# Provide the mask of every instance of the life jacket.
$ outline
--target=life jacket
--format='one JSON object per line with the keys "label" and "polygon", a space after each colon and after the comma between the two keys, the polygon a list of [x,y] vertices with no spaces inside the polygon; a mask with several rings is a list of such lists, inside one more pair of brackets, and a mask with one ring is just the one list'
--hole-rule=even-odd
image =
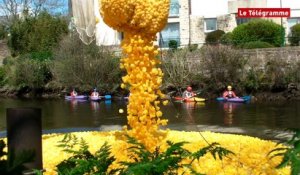
{"label": "life jacket", "polygon": [[188,92],[187,95],[187,97],[192,97],[193,96],[193,92]]}
{"label": "life jacket", "polygon": [[194,96],[194,93],[193,92],[185,91],[183,94],[183,98],[190,98]]}
{"label": "life jacket", "polygon": [[95,96],[95,97],[99,95],[98,92],[92,92],[91,96]]}
{"label": "life jacket", "polygon": [[233,96],[233,92],[232,91],[228,91],[228,95],[226,95],[230,98],[234,97]]}
{"label": "life jacket", "polygon": [[77,92],[72,91],[71,94],[71,96],[77,96]]}
{"label": "life jacket", "polygon": [[225,91],[223,96],[229,98],[234,98],[235,96],[234,92],[232,91]]}

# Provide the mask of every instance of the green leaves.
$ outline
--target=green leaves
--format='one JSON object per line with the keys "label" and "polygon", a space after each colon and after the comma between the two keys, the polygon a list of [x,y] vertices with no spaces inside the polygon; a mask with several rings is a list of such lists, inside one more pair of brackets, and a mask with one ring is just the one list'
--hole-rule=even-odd
{"label": "green leaves", "polygon": [[280,46],[282,42],[282,33],[284,33],[284,29],[280,25],[268,20],[258,19],[254,20],[251,20],[250,22],[237,26],[232,32],[232,40],[234,45],[240,45],[248,42],[255,41],[261,41],[269,43],[272,45],[276,46]]}
{"label": "green leaves", "polygon": [[291,175],[299,175],[300,173],[300,129],[291,129],[292,132],[293,130],[293,135],[291,139],[284,142],[288,147],[286,148],[277,148],[270,151],[269,155],[271,155],[270,159],[271,158],[277,157],[279,156],[283,156],[283,158],[280,164],[275,167],[278,168],[282,168],[286,166],[291,166]]}
{"label": "green leaves", "polygon": [[24,19],[17,19],[10,27],[10,32],[11,36],[9,38],[9,45],[14,56],[15,55],[27,53],[32,52],[51,51],[53,47],[57,46],[58,43],[62,36],[66,35],[68,32],[68,24],[67,20],[62,17],[58,17],[52,16],[46,12],[42,12],[37,16],[28,16]]}
{"label": "green leaves", "polygon": [[[160,150],[159,146],[151,153],[144,145],[140,143],[133,137],[127,136],[127,142],[129,145],[128,149],[129,160],[118,162],[121,166],[121,168],[115,169],[108,171],[108,167],[115,161],[115,157],[111,156],[110,147],[105,143],[93,156],[88,150],[88,146],[83,139],[79,139],[74,135],[66,134],[64,138],[60,141],[58,146],[65,149],[63,150],[73,155],[69,159],[65,160],[56,166],[59,174],[63,175],[67,174],[72,175],[95,174],[100,175],[118,174],[123,175],[166,175],[164,174],[173,175],[178,174],[179,168],[187,168],[192,175],[202,175],[194,170],[192,169],[192,163],[208,153],[211,153],[215,159],[221,159],[229,154],[234,154],[234,153],[222,147],[217,143],[213,143],[193,153],[184,148],[184,145],[189,143],[187,142],[182,142],[174,143],[170,141],[167,141],[167,147],[165,151]],[[75,145],[79,144],[80,148],[75,149]],[[189,163],[184,162],[183,160],[189,160]],[[181,174],[187,173],[186,171]]]}
{"label": "green leaves", "polygon": [[[132,163],[131,161],[125,162],[121,162],[121,164],[127,166],[120,170],[120,174],[125,175],[161,175],[166,174],[170,175],[174,174],[178,174],[178,169],[184,167],[188,168],[192,174],[196,175],[200,175],[200,173],[193,170],[191,166],[195,159],[199,160],[201,156],[202,157],[208,153],[211,153],[215,159],[221,159],[229,154],[235,154],[227,149],[221,147],[218,143],[213,143],[206,147],[200,149],[196,152],[192,153],[184,148],[182,147],[189,142],[182,142],[174,143],[167,141],[168,146],[165,152],[160,152],[159,147],[152,153],[145,149],[143,145],[139,143],[132,137],[128,137],[128,143],[133,144],[133,146],[128,149],[132,157],[136,157]],[[187,164],[182,161],[186,159],[191,161]]]}
{"label": "green leaves", "polygon": [[225,155],[226,156],[230,154],[234,154],[233,152],[225,148],[221,147],[219,143],[213,142],[215,143],[210,144],[206,147],[203,148],[196,152],[191,155],[193,159],[197,159],[198,160],[206,154],[209,153],[213,156],[215,160],[216,160],[218,157],[221,161]]}
{"label": "green leaves", "polygon": [[[66,134],[64,138],[60,141],[58,147],[64,148],[64,151],[69,153],[73,155],[69,159],[65,160],[56,166],[57,168],[58,174],[65,175],[82,175],[87,173],[90,174],[105,175],[114,174],[115,170],[108,172],[108,168],[115,160],[114,156],[110,156],[111,152],[110,151],[110,146],[108,146],[106,142],[94,155],[88,150],[88,145],[81,137],[80,141],[75,135]],[[78,143],[80,147],[78,150],[74,148]]]}
{"label": "green leaves", "polygon": [[291,33],[289,37],[289,42],[290,40],[291,45],[295,46],[299,46],[300,36],[300,24],[297,24],[291,27]]}
{"label": "green leaves", "polygon": [[121,162],[122,165],[125,165],[126,168],[120,169],[120,174],[125,175],[162,175],[166,173],[171,175],[172,174],[177,174],[178,167],[181,167],[180,162],[189,155],[189,151],[181,147],[188,142],[173,143],[169,141],[167,143],[169,146],[165,152],[160,152],[159,147],[152,153],[147,150],[143,145],[133,138],[128,136],[128,143],[133,144],[133,146],[129,147],[128,150],[130,154],[134,161],[134,162],[129,161],[127,162]]}
{"label": "green leaves", "polygon": [[207,33],[205,40],[206,43],[209,44],[219,44],[220,42],[221,37],[226,33],[222,30],[217,30]]}

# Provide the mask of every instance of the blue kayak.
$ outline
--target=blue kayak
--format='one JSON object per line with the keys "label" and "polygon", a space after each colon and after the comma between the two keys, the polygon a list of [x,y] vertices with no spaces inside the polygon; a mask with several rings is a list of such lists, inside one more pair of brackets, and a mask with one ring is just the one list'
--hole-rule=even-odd
{"label": "blue kayak", "polygon": [[227,98],[227,99],[222,97],[218,97],[217,100],[218,101],[227,102],[231,102],[242,103],[247,102],[251,100],[251,96],[245,96],[238,98],[239,97],[235,98]]}

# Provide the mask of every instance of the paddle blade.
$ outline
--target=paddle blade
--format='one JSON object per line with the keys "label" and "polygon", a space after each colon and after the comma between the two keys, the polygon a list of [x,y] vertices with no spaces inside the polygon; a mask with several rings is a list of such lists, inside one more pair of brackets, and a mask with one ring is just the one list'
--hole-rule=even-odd
{"label": "paddle blade", "polygon": [[105,99],[111,99],[111,95],[105,95],[105,97],[104,95]]}
{"label": "paddle blade", "polygon": [[245,99],[243,100],[247,101],[251,100],[251,96],[244,96],[240,98]]}

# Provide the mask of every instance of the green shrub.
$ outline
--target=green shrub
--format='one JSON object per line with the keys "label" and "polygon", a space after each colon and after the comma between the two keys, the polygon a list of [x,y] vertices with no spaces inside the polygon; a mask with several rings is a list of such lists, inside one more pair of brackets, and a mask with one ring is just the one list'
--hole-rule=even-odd
{"label": "green shrub", "polygon": [[[105,143],[94,155],[88,150],[88,146],[89,147],[83,139],[79,140],[75,135],[67,134],[65,136],[58,146],[63,148],[65,152],[73,154],[72,156],[66,160],[63,161],[56,166],[59,175],[75,175],[92,174],[107,175],[114,174],[115,171],[108,172],[108,168],[112,163],[115,159],[112,155],[111,157],[110,147]],[[78,150],[74,148],[77,144],[80,146]]]}
{"label": "green shrub", "polygon": [[192,52],[198,49],[198,44],[189,44],[188,47],[189,51]]}
{"label": "green shrub", "polygon": [[262,79],[263,77],[263,72],[257,71],[259,70],[255,70],[252,68],[247,72],[246,77],[243,81],[244,86],[245,90],[249,93],[255,92],[260,88]]}
{"label": "green shrub", "polygon": [[216,30],[214,31],[213,31],[207,34],[205,40],[206,43],[209,44],[216,44],[220,43],[221,36],[222,37],[225,33],[225,32],[221,30]]}
{"label": "green shrub", "polygon": [[97,46],[94,42],[89,45],[85,45],[79,38],[79,37],[76,33],[71,37],[66,37],[61,41],[60,46],[54,52],[54,66],[52,67],[52,71],[55,76],[55,80],[59,83],[64,87],[78,87],[82,91],[89,91],[95,87],[102,93],[112,93],[116,91],[119,87],[121,82],[121,71],[119,67],[120,58],[115,56],[113,52],[106,48]]}
{"label": "green shrub", "polygon": [[178,42],[175,40],[170,40],[168,44],[169,48],[173,50],[176,50],[178,47]]}
{"label": "green shrub", "polygon": [[7,28],[5,26],[0,24],[0,39],[4,39],[6,37],[7,33],[5,28]]}
{"label": "green shrub", "polygon": [[30,53],[30,57],[31,59],[40,61],[51,60],[53,59],[53,55],[52,52],[48,51],[42,51],[44,52],[40,51],[42,52],[34,52]]}
{"label": "green shrub", "polygon": [[46,12],[41,12],[37,17],[33,17],[29,16],[24,19],[19,19],[15,21],[10,27],[10,32],[11,34],[9,38],[9,45],[12,51],[12,55],[17,55],[32,52],[51,51],[53,47],[57,46],[57,44],[60,40],[62,36],[68,32],[68,28],[67,21],[61,17],[56,17],[52,16]]}
{"label": "green shrub", "polygon": [[280,46],[283,42],[282,37],[284,32],[284,28],[274,22],[267,20],[262,19],[259,19],[255,20],[251,20],[250,22],[237,26],[232,32],[232,40],[234,45],[239,45],[250,42],[255,41],[261,41],[269,43],[272,45],[276,46]]}
{"label": "green shrub", "polygon": [[264,48],[270,48],[274,47],[274,46],[267,42],[259,41],[250,41],[252,42],[248,42],[244,44],[242,44],[238,47],[242,48],[247,49]]}
{"label": "green shrub", "polygon": [[300,24],[297,24],[291,27],[291,35],[289,37],[289,42],[290,42],[292,46],[299,46],[300,38]]}
{"label": "green shrub", "polygon": [[26,54],[21,56],[17,58],[12,59],[10,64],[8,65],[7,66],[7,72],[8,82],[9,84],[14,86],[19,89],[27,87],[33,89],[40,89],[44,87],[52,78],[52,74],[50,70],[50,69],[52,62],[47,60],[43,61],[35,60],[30,58],[30,54]]}
{"label": "green shrub", "polygon": [[6,75],[5,70],[3,66],[1,66],[0,69],[0,87],[5,85],[6,81]]}
{"label": "green shrub", "polygon": [[225,34],[221,36],[220,41],[222,44],[227,45],[231,45],[232,43],[232,33],[230,32],[226,33]]}

